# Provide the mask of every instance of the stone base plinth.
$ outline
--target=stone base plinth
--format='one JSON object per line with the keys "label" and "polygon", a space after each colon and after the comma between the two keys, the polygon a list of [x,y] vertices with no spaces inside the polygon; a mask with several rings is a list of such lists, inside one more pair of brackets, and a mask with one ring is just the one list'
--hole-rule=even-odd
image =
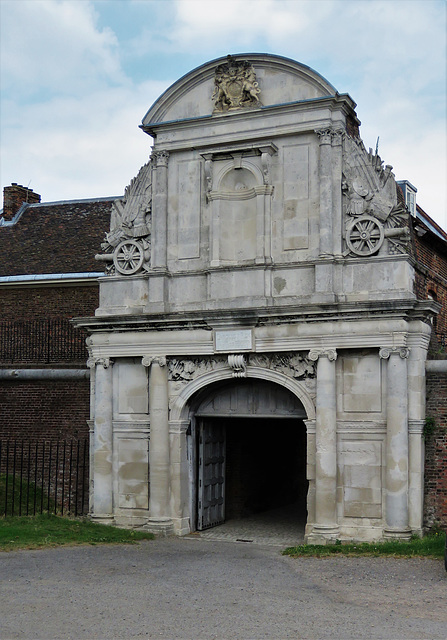
{"label": "stone base plinth", "polygon": [[108,525],[112,525],[115,523],[115,519],[113,515],[107,514],[92,514],[90,517],[91,521],[96,523]]}
{"label": "stone base plinth", "polygon": [[164,536],[173,535],[174,529],[173,522],[171,518],[160,518],[152,517],[154,518],[149,518],[147,522],[144,526],[144,530],[148,531],[155,534]]}
{"label": "stone base plinth", "polygon": [[305,543],[311,545],[321,545],[332,544],[339,538],[340,534],[340,529],[338,525],[314,525],[312,529],[305,537]]}
{"label": "stone base plinth", "polygon": [[383,534],[384,540],[399,540],[406,541],[410,540],[412,533],[411,529],[407,528],[402,529],[394,528],[385,528]]}

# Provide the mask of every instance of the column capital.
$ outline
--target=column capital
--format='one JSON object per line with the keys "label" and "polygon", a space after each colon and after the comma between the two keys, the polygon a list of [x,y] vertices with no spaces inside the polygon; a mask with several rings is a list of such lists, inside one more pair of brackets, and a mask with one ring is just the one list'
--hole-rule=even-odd
{"label": "column capital", "polygon": [[325,357],[329,359],[327,360],[334,361],[337,359],[337,352],[335,348],[329,348],[325,349],[312,349],[309,351],[308,358],[313,361],[317,361],[321,357]]}
{"label": "column capital", "polygon": [[164,150],[156,150],[151,153],[151,158],[155,163],[157,168],[158,167],[167,167],[168,162],[170,154],[168,151]]}
{"label": "column capital", "polygon": [[345,133],[343,129],[336,129],[332,130],[332,146],[341,146],[343,142],[344,133]]}
{"label": "column capital", "polygon": [[331,128],[327,128],[325,129],[315,130],[315,132],[319,138],[319,142],[320,146],[323,145],[330,145],[331,143],[332,133],[332,129]]}
{"label": "column capital", "polygon": [[405,347],[400,347],[392,348],[384,347],[379,350],[379,357],[382,359],[389,359],[391,355],[399,355],[403,359],[407,359],[410,354],[410,349]]}
{"label": "column capital", "polygon": [[93,357],[89,357],[87,361],[87,366],[91,369],[95,368],[95,366],[103,366],[104,370],[114,365],[114,360],[110,358]]}
{"label": "column capital", "polygon": [[142,365],[146,367],[150,367],[153,363],[157,364],[161,367],[162,367],[166,366],[167,362],[167,360],[165,356],[161,356],[157,355],[155,356],[144,356],[142,359]]}

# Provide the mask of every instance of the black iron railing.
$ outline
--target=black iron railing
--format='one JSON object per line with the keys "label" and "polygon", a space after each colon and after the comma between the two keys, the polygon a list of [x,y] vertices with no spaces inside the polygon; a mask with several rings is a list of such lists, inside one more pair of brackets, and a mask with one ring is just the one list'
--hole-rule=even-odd
{"label": "black iron railing", "polygon": [[88,439],[78,440],[50,441],[0,440],[0,515],[32,515],[45,512],[76,515],[88,514],[89,461]]}
{"label": "black iron railing", "polygon": [[38,363],[45,364],[72,361],[85,361],[88,356],[85,341],[86,335],[83,330],[74,328],[67,318],[49,319],[9,320],[0,321],[0,362],[7,364],[19,363],[23,364]]}

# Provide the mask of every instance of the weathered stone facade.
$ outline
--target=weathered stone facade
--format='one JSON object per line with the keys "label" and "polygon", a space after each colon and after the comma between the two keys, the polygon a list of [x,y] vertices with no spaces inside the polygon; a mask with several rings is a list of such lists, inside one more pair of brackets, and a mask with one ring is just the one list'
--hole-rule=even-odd
{"label": "weathered stone facade", "polygon": [[[423,429],[425,414],[425,363],[436,302],[416,299],[414,261],[409,252],[410,232],[408,212],[398,201],[392,168],[362,145],[353,101],[309,68],[278,56],[256,54],[212,61],[186,75],[165,92],[143,118],[142,130],[155,138],[151,158],[112,209],[111,224],[98,259],[106,264],[106,276],[100,280],[100,303],[94,318],[78,319],[77,324],[88,329],[91,374],[92,514],[95,520],[182,534],[219,523],[232,496],[226,491],[226,433],[258,424],[261,433],[275,443],[285,435],[285,420],[306,437],[306,453],[283,464],[288,483],[307,493],[306,540],[317,543],[335,539],[406,538],[423,530]],[[275,448],[274,473],[280,473],[281,453]],[[306,458],[306,479],[293,467]],[[284,459],[290,439],[284,439]]]}

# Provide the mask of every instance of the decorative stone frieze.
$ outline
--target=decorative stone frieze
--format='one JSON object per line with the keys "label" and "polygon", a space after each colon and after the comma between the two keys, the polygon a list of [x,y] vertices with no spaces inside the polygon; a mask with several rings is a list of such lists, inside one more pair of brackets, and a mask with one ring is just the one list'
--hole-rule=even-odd
{"label": "decorative stone frieze", "polygon": [[223,369],[229,366],[235,373],[234,377],[246,377],[246,369],[250,366],[269,369],[277,371],[292,378],[309,381],[315,378],[315,364],[299,352],[294,354],[253,354],[221,356],[182,359],[168,358],[168,376],[170,381],[186,383],[206,373],[219,369]]}
{"label": "decorative stone frieze", "polygon": [[216,69],[214,82],[215,86],[212,98],[214,102],[214,112],[224,112],[243,108],[261,106],[259,98],[260,89],[256,78],[256,74],[252,64],[244,60],[236,60],[229,55],[225,64],[219,65]]}

